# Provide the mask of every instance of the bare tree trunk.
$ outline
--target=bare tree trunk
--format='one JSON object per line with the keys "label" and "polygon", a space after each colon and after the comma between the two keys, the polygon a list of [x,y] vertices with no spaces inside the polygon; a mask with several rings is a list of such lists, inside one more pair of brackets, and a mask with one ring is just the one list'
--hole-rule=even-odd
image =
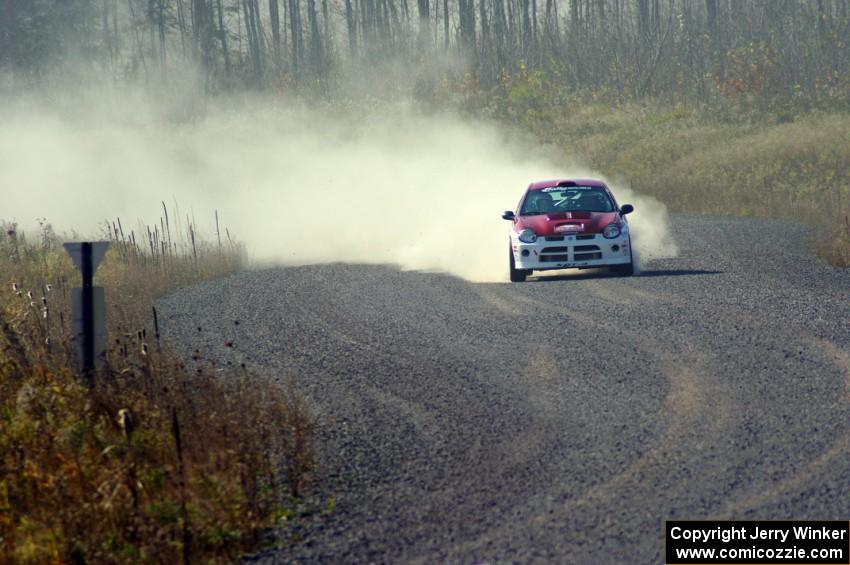
{"label": "bare tree trunk", "polygon": [[191,12],[195,50],[197,55],[206,67],[209,62],[205,39],[206,7],[204,0],[191,0],[192,11]]}
{"label": "bare tree trunk", "polygon": [[303,65],[303,43],[301,29],[300,4],[299,0],[289,0],[290,12],[291,43],[292,47],[292,58],[293,74],[297,80],[299,78]]}
{"label": "bare tree trunk", "polygon": [[345,9],[348,37],[349,49],[350,55],[352,59],[356,58],[357,51],[356,22],[353,11],[351,0],[345,0]]}
{"label": "bare tree trunk", "polygon": [[474,54],[475,46],[475,17],[474,0],[459,0],[459,28],[461,46],[463,51],[471,56]]}
{"label": "bare tree trunk", "polygon": [[418,41],[417,41],[420,48],[425,48],[428,44],[430,40],[430,11],[429,0],[417,0],[418,14],[419,18]]}
{"label": "bare tree trunk", "polygon": [[307,0],[308,12],[308,18],[311,34],[310,40],[311,42],[311,53],[310,53],[312,69],[314,73],[320,73],[323,67],[323,54],[322,41],[320,36],[315,0]]}
{"label": "bare tree trunk", "polygon": [[249,53],[251,57],[252,65],[254,73],[254,83],[258,86],[262,84],[263,80],[263,67],[260,24],[259,19],[259,11],[258,0],[243,0],[242,3],[247,34],[249,45]]}
{"label": "bare tree trunk", "polygon": [[145,15],[148,26],[149,42],[152,59],[159,60],[155,35],[156,23],[155,25],[156,0],[148,0],[147,7]]}
{"label": "bare tree trunk", "polygon": [[275,64],[279,70],[281,63],[281,49],[280,26],[279,9],[278,0],[268,0],[269,14],[269,21],[272,33],[272,45]]}
{"label": "bare tree trunk", "polygon": [[217,0],[218,22],[218,34],[220,41],[225,67],[226,76],[230,77],[231,71],[230,57],[227,42],[227,30],[224,24],[222,0]]}
{"label": "bare tree trunk", "polygon": [[241,67],[243,61],[242,32],[243,24],[242,19],[242,10],[238,8],[239,4],[239,0],[236,0],[236,4],[237,8],[236,10],[237,20],[237,64]]}
{"label": "bare tree trunk", "polygon": [[[111,33],[109,18],[109,0],[103,0],[102,15],[103,40],[109,56],[110,66],[114,71],[115,61],[115,53]],[[3,17],[0,17],[0,64],[3,60],[3,54],[6,50],[6,30],[8,14],[10,10],[7,4],[10,4],[10,0],[1,0],[3,7]]]}
{"label": "bare tree trunk", "polygon": [[492,9],[492,15],[493,29],[492,33],[493,41],[493,47],[495,51],[495,60],[497,73],[505,63],[505,54],[506,28],[504,4],[503,0],[493,0]]}
{"label": "bare tree trunk", "polygon": [[440,5],[439,0],[435,0],[433,5],[434,7],[433,34],[433,39],[432,44],[436,46],[439,44],[440,18]]}
{"label": "bare tree trunk", "polygon": [[112,0],[112,30],[113,47],[117,61],[120,57],[121,49],[121,38],[119,34],[118,23],[118,0]]}
{"label": "bare tree trunk", "polygon": [[181,50],[184,61],[187,59],[186,40],[187,28],[185,14],[185,8],[183,0],[177,0],[176,4],[177,10],[177,15],[178,27],[180,32]]}
{"label": "bare tree trunk", "polygon": [[0,0],[0,65],[13,62],[14,57],[9,54],[11,45],[14,26],[12,0]]}
{"label": "bare tree trunk", "polygon": [[718,0],[705,0],[706,9],[707,15],[707,25],[709,33],[713,34],[717,32],[718,10]]}
{"label": "bare tree trunk", "polygon": [[257,75],[258,81],[261,85],[264,81],[265,75],[264,40],[265,36],[262,27],[262,22],[260,14],[259,0],[249,0],[253,18],[253,23],[255,40],[257,51],[256,55],[257,69]]}
{"label": "bare tree trunk", "polygon": [[165,4],[164,0],[158,0],[158,20],[159,42],[160,63],[163,82],[167,79],[166,57],[166,35],[165,12]]}
{"label": "bare tree trunk", "polygon": [[142,41],[139,35],[138,28],[136,24],[136,18],[135,9],[133,4],[133,0],[128,0],[128,6],[131,18],[130,27],[131,25],[131,34],[135,41],[136,51],[136,55],[141,63],[147,77],[148,74],[147,64],[142,45]]}
{"label": "bare tree trunk", "polygon": [[531,0],[531,50],[533,54],[533,60],[535,64],[539,62],[540,59],[538,51],[538,38],[539,34],[537,16],[538,9],[537,8],[537,0]]}
{"label": "bare tree trunk", "polygon": [[481,32],[481,49],[483,53],[489,50],[490,42],[490,32],[488,20],[488,16],[486,6],[486,0],[479,0],[479,16]]}
{"label": "bare tree trunk", "polygon": [[644,41],[647,38],[650,32],[650,19],[649,0],[637,0],[638,16],[638,28],[640,36]]}
{"label": "bare tree trunk", "polygon": [[521,0],[522,8],[522,43],[523,57],[527,59],[531,53],[531,48],[533,40],[533,33],[529,9],[530,11],[529,0]]}
{"label": "bare tree trunk", "polygon": [[[330,45],[332,41],[331,36],[331,31],[329,21],[329,9],[328,0],[322,0],[323,33],[323,40],[326,45]],[[390,7],[394,8],[393,3]]]}
{"label": "bare tree trunk", "polygon": [[448,50],[450,45],[450,15],[448,3],[448,0],[443,0],[443,12],[444,34],[445,49]]}
{"label": "bare tree trunk", "polygon": [[653,0],[652,8],[652,29],[654,35],[658,36],[661,28],[661,23],[662,17],[660,0]]}

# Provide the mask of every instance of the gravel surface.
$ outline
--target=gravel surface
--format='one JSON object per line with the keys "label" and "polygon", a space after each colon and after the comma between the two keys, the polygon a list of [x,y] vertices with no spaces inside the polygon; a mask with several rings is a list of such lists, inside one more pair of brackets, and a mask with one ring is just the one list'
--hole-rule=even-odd
{"label": "gravel surface", "polygon": [[178,346],[225,362],[244,363],[276,380],[293,374],[319,417],[317,500],[333,496],[337,503],[331,514],[310,516],[297,534],[301,541],[255,557],[267,562],[452,562],[661,563],[664,518],[796,518],[849,519],[850,496],[850,271],[829,267],[813,255],[811,233],[799,225],[764,220],[678,216],[672,221],[681,256],[645,265],[642,275],[628,278],[593,275],[535,277],[523,284],[473,284],[447,275],[399,271],[391,267],[336,264],[251,271],[181,291],[161,301],[165,332]]}

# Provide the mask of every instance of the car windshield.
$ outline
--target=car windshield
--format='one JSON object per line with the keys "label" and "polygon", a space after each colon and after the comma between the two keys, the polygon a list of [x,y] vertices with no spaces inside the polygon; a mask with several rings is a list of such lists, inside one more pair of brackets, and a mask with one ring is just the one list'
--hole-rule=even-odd
{"label": "car windshield", "polygon": [[614,205],[604,188],[585,186],[575,186],[573,187],[554,187],[537,190],[529,191],[521,208],[520,215],[534,215],[574,211],[603,212],[614,212]]}

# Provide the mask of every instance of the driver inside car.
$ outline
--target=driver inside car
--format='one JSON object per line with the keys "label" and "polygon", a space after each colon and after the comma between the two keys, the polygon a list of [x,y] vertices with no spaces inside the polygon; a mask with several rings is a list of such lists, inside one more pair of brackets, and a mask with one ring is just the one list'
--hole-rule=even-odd
{"label": "driver inside car", "polygon": [[539,194],[533,203],[532,211],[535,211],[540,214],[552,212],[555,208],[553,200],[550,194],[542,193],[544,194]]}

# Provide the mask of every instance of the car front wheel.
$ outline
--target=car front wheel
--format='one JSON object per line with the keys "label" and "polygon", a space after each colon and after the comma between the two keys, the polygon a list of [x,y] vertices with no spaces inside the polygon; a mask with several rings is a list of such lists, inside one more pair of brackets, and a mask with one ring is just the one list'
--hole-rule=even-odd
{"label": "car front wheel", "polygon": [[524,282],[531,271],[523,269],[517,269],[515,265],[515,261],[513,251],[509,246],[509,273],[511,282]]}
{"label": "car front wheel", "polygon": [[616,274],[620,276],[632,276],[634,273],[634,266],[632,262],[623,265],[619,265],[612,267],[612,271]]}
{"label": "car front wheel", "polygon": [[611,268],[614,273],[620,276],[632,276],[634,273],[634,259],[630,249],[630,261],[628,264],[618,265]]}

